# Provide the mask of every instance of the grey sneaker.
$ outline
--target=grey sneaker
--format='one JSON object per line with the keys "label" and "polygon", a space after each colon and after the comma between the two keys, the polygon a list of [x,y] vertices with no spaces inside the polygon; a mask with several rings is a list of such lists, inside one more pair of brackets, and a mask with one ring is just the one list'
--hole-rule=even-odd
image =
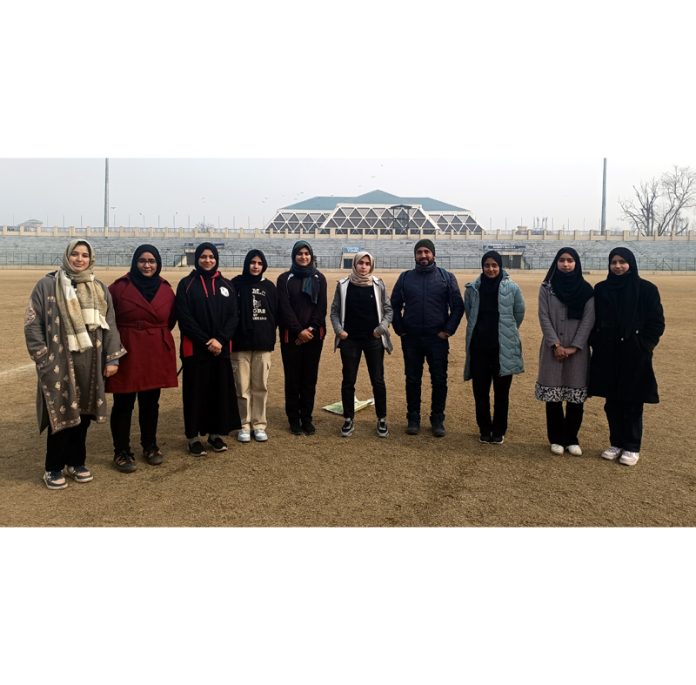
{"label": "grey sneaker", "polygon": [[268,436],[266,431],[263,429],[255,429],[253,432],[254,439],[258,442],[264,442],[268,440]]}
{"label": "grey sneaker", "polygon": [[618,458],[622,453],[622,448],[614,446],[611,446],[605,450],[601,453],[601,457],[608,460],[614,460]]}
{"label": "grey sneaker", "polygon": [[251,435],[249,431],[247,430],[241,429],[237,434],[237,441],[241,443],[249,443],[251,440]]}
{"label": "grey sneaker", "polygon": [[379,418],[377,424],[377,435],[382,438],[385,438],[389,436],[389,432],[386,420],[386,418]]}
{"label": "grey sneaker", "polygon": [[635,452],[624,450],[618,460],[622,464],[626,465],[631,466],[635,465],[639,459],[639,452]]}
{"label": "grey sneaker", "polygon": [[43,479],[48,489],[57,490],[67,488],[68,484],[62,471],[46,471],[43,476]]}
{"label": "grey sneaker", "polygon": [[346,418],[343,425],[341,429],[341,437],[348,437],[352,435],[354,431],[354,421],[350,418]]}
{"label": "grey sneaker", "polygon": [[67,466],[65,470],[66,475],[70,476],[74,480],[79,483],[84,483],[89,482],[93,480],[93,476],[86,466],[82,465],[78,466]]}

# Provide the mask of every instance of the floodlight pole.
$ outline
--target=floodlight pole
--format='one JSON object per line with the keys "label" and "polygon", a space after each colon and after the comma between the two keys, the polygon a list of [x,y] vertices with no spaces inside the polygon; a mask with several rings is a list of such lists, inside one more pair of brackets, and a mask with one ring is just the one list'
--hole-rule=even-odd
{"label": "floodlight pole", "polygon": [[605,157],[603,160],[603,182],[602,197],[601,220],[600,231],[602,236],[606,234],[606,191],[607,169],[607,160]]}
{"label": "floodlight pole", "polygon": [[105,237],[108,237],[109,221],[108,213],[109,207],[109,161],[107,157],[105,160],[105,184],[104,207],[104,231]]}

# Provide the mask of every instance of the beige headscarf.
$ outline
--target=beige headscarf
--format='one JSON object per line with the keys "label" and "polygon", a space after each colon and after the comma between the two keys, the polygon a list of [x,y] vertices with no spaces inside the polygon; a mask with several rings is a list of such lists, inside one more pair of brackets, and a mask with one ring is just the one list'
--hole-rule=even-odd
{"label": "beige headscarf", "polygon": [[[353,257],[352,270],[349,279],[352,284],[361,287],[368,287],[372,285],[372,276],[375,266],[375,262],[373,257],[368,251],[360,251]],[[357,262],[365,256],[369,258],[371,266],[368,275],[365,276],[359,275],[356,269]]]}
{"label": "beige headscarf", "polygon": [[[63,325],[67,333],[68,347],[71,352],[82,352],[93,347],[88,331],[98,328],[109,329],[105,317],[107,306],[104,291],[100,284],[96,284],[93,272],[95,253],[91,245],[83,239],[75,239],[69,243],[63,256],[61,265],[56,274],[56,301]],[[76,246],[81,244],[86,245],[90,255],[90,262],[88,267],[82,271],[74,271],[68,258]]]}

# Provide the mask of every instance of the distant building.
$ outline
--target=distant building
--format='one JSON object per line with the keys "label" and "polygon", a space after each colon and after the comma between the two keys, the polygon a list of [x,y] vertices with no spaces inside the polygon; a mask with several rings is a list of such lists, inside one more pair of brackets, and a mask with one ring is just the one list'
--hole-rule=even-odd
{"label": "distant building", "polygon": [[39,229],[43,226],[43,222],[39,220],[29,219],[19,224],[18,228],[31,231]]}
{"label": "distant building", "polygon": [[433,234],[452,233],[458,234],[469,233],[481,234],[483,230],[469,210],[427,197],[401,197],[379,190],[375,190],[355,197],[317,196],[280,209],[265,227],[265,232],[272,234],[290,234],[302,232],[316,232],[320,234],[351,235],[387,235],[415,233]]}

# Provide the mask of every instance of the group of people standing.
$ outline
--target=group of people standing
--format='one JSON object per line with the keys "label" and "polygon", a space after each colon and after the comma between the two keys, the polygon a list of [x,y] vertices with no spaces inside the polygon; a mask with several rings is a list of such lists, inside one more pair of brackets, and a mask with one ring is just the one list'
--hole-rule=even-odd
{"label": "group of people standing", "polygon": [[[292,434],[314,435],[313,410],[321,355],[326,332],[327,280],[318,269],[311,244],[299,240],[292,248],[290,268],[273,283],[263,275],[269,266],[262,250],[251,250],[245,257],[242,273],[228,281],[219,271],[219,254],[213,243],[203,243],[195,249],[193,270],[179,282],[176,292],[160,274],[163,261],[155,245],[143,244],[134,251],[130,271],[107,287],[94,276],[95,250],[86,240],[74,240],[67,246],[59,269],[41,279],[33,289],[25,320],[25,338],[38,375],[37,411],[40,431],[48,429],[44,479],[49,490],[67,487],[66,476],[83,483],[94,478],[86,465],[86,434],[91,421],[106,422],[106,392],[114,394],[110,421],[116,469],[127,474],[138,469],[130,441],[132,414],[137,400],[142,458],[153,467],[164,461],[157,439],[160,389],[177,386],[176,351],[171,329],[179,324],[184,428],[189,453],[195,457],[228,449],[224,438],[234,430],[239,443],[268,440],[266,415],[269,371],[278,328],[285,380],[285,411]],[[375,260],[367,250],[355,253],[350,275],[338,281],[329,314],[342,364],[343,438],[355,433],[355,383],[363,354],[374,394],[377,437],[388,437],[384,354],[393,352],[390,324],[401,342],[405,373],[408,435],[417,435],[421,429],[421,388],[425,361],[431,378],[430,428],[434,437],[445,437],[449,342],[466,316],[466,358],[463,378],[471,381],[481,443],[503,444],[507,428],[512,377],[525,369],[519,330],[526,310],[522,292],[503,267],[502,255],[492,250],[482,256],[480,276],[466,284],[463,299],[455,275],[436,264],[434,242],[422,238],[414,247],[415,267],[399,275],[390,297],[382,280],[374,275]],[[566,246],[557,253],[539,290],[539,314],[542,336],[535,396],[546,404],[547,433],[552,453],[582,455],[578,437],[587,396],[604,396],[611,444],[600,456],[633,466],[638,460],[642,433],[643,404],[659,401],[651,354],[665,328],[658,288],[639,277],[635,256],[625,247],[610,251],[608,277],[593,288],[584,278],[579,254]]]}

